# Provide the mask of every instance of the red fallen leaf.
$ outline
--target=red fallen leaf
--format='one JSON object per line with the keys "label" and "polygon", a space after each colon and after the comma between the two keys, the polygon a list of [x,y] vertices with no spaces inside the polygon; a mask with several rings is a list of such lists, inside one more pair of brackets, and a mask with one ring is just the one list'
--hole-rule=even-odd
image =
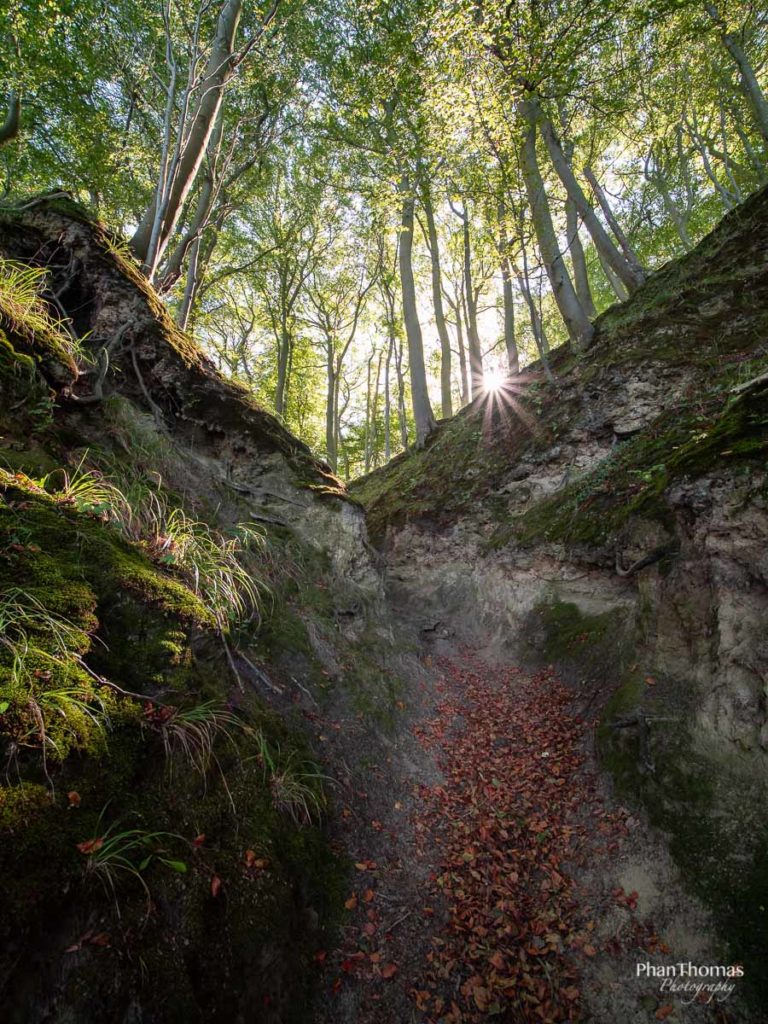
{"label": "red fallen leaf", "polygon": [[194,848],[200,848],[203,844],[205,842],[206,838],[205,834],[200,834],[194,839],[192,844]]}
{"label": "red fallen leaf", "polygon": [[247,849],[244,856],[244,860],[246,867],[252,867],[256,858],[255,852],[251,849]]}
{"label": "red fallen leaf", "polygon": [[211,893],[214,898],[218,896],[220,892],[222,885],[222,881],[219,876],[214,874],[211,880]]}
{"label": "red fallen leaf", "polygon": [[314,953],[313,959],[315,963],[320,964],[324,963],[327,957],[327,951],[323,950],[319,950]]}
{"label": "red fallen leaf", "polygon": [[90,944],[105,947],[109,946],[111,942],[111,937],[109,933],[104,932],[96,934],[88,940]]}
{"label": "red fallen leaf", "polygon": [[670,1004],[666,1004],[658,1008],[655,1014],[655,1018],[658,1020],[666,1020],[674,1011],[674,1006]]}
{"label": "red fallen leaf", "polygon": [[492,955],[489,959],[490,964],[498,970],[503,970],[505,966],[504,958],[501,953],[497,951]]}
{"label": "red fallen leaf", "polygon": [[590,957],[594,957],[596,954],[596,950],[591,944],[587,944],[582,947],[584,952],[586,956]]}
{"label": "red fallen leaf", "polygon": [[342,961],[340,966],[342,971],[346,973],[352,973],[355,968],[355,963],[351,958],[347,958]]}
{"label": "red fallen leaf", "polygon": [[370,937],[376,934],[376,925],[368,921],[363,927],[363,931],[366,935]]}
{"label": "red fallen leaf", "polygon": [[579,998],[580,994],[579,989],[573,986],[568,986],[570,987],[565,987],[560,990],[563,996],[570,1001],[575,1001]]}
{"label": "red fallen leaf", "polygon": [[381,959],[381,953],[377,951],[369,954],[369,959],[371,963],[379,963]]}
{"label": "red fallen leaf", "polygon": [[103,838],[95,838],[76,844],[78,851],[85,855],[89,855],[94,853],[101,849],[104,841]]}
{"label": "red fallen leaf", "polygon": [[374,900],[375,894],[372,889],[366,889],[363,895],[363,902],[369,903]]}
{"label": "red fallen leaf", "polygon": [[381,972],[381,976],[385,979],[390,979],[397,973],[398,969],[396,965],[392,963],[388,963],[382,967]]}
{"label": "red fallen leaf", "polygon": [[347,910],[354,910],[357,906],[357,897],[354,893],[351,897],[346,900],[344,905]]}
{"label": "red fallen leaf", "polygon": [[81,798],[79,792],[72,790],[74,791],[69,791],[67,795],[69,807],[76,807],[80,806],[81,802]]}

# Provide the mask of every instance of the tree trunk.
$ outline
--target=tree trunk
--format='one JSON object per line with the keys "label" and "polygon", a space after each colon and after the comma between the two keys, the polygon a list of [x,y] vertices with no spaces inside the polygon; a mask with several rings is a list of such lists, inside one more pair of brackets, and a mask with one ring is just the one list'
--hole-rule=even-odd
{"label": "tree trunk", "polygon": [[468,345],[471,392],[471,399],[475,398],[483,392],[484,378],[482,353],[477,322],[477,308],[473,286],[471,262],[471,247],[468,211],[465,204],[462,215],[463,261],[464,288],[466,308],[467,341]]}
{"label": "tree trunk", "polygon": [[598,257],[604,273],[612,289],[617,297],[621,301],[626,301],[629,297],[629,293],[626,287],[622,281],[614,272],[612,267],[605,260],[602,254],[598,252]]}
{"label": "tree trunk", "polygon": [[283,319],[279,341],[278,356],[278,369],[275,396],[275,410],[278,416],[284,417],[286,408],[286,397],[289,361],[292,341],[287,321]]}
{"label": "tree trunk", "polygon": [[364,449],[364,470],[366,474],[371,470],[370,462],[371,402],[371,385],[373,352],[368,359],[367,364],[366,399],[365,422]]}
{"label": "tree trunk", "polygon": [[177,320],[178,326],[183,330],[187,330],[191,312],[199,286],[199,274],[198,276],[200,245],[201,239],[198,235],[191,245],[184,295],[178,313]]}
{"label": "tree trunk", "polygon": [[11,91],[9,95],[7,112],[5,120],[0,127],[0,147],[13,140],[19,134],[21,119],[21,102],[20,95],[15,91]]}
{"label": "tree trunk", "polygon": [[578,212],[574,203],[570,198],[566,198],[565,206],[567,239],[572,263],[575,290],[581,304],[590,320],[594,319],[596,312],[592,295],[585,256],[578,230],[579,223]]}
{"label": "tree trunk", "polygon": [[453,416],[451,386],[451,352],[450,341],[445,320],[442,298],[442,288],[439,245],[429,187],[428,183],[424,188],[423,205],[426,218],[431,262],[431,275],[433,306],[441,353],[441,412],[443,419]]}
{"label": "tree trunk", "polygon": [[564,321],[574,350],[585,351],[593,339],[594,329],[575,292],[560,251],[536,154],[536,127],[535,110],[531,109],[528,100],[519,104],[520,112],[527,123],[527,127],[520,155],[520,162],[535,231],[543,261],[552,287],[554,297]]}
{"label": "tree trunk", "polygon": [[[691,251],[693,247],[687,228],[686,220],[672,196],[666,184],[663,171],[659,165],[652,148],[644,162],[644,176],[648,182],[656,188],[660,195],[665,211],[675,227],[686,251]],[[656,169],[651,171],[651,161],[655,161]]]}
{"label": "tree trunk", "polygon": [[381,371],[383,352],[379,350],[371,405],[370,460],[374,469],[379,465],[378,451],[378,406]]}
{"label": "tree trunk", "polygon": [[[153,269],[157,265],[174,230],[183,204],[196,179],[222,104],[224,92],[233,70],[234,43],[242,11],[243,0],[226,0],[221,10],[206,69],[198,91],[198,97],[189,128],[180,151],[165,198],[157,209],[157,196],[145,213],[131,241],[132,248],[137,257]],[[149,251],[156,220],[160,224],[153,253]],[[176,127],[179,134],[185,131],[185,126],[181,124]]]}
{"label": "tree trunk", "polygon": [[469,379],[465,345],[460,301],[457,301],[457,305],[453,308],[456,319],[457,339],[459,358],[461,381],[461,403],[462,407],[466,406],[470,400],[470,394]]}
{"label": "tree trunk", "polygon": [[515,327],[514,294],[512,284],[512,265],[509,252],[509,243],[506,232],[506,215],[505,204],[501,201],[498,208],[498,218],[500,234],[498,248],[502,278],[502,291],[504,322],[504,338],[509,376],[516,376],[519,372],[519,355],[516,342]]}
{"label": "tree trunk", "polygon": [[613,243],[583,191],[564,152],[559,139],[551,122],[541,115],[536,101],[530,101],[532,117],[540,117],[541,133],[547,147],[554,168],[565,188],[568,196],[574,204],[598,250],[629,289],[633,290],[643,282],[644,274],[640,268],[631,266]]}
{"label": "tree trunk", "polygon": [[530,290],[530,283],[528,279],[527,263],[523,274],[517,273],[518,283],[528,308],[532,331],[538,353],[548,379],[553,383],[554,379],[548,360],[549,344],[539,313]]}
{"label": "tree trunk", "polygon": [[405,384],[402,363],[402,346],[395,337],[395,355],[396,373],[398,384],[398,414],[401,442],[404,449],[407,449],[409,441],[408,434],[408,428],[405,399]]}
{"label": "tree trunk", "polygon": [[[591,187],[611,230],[618,241],[625,258],[640,283],[644,282],[645,274],[635,252],[614,215],[605,193],[590,167],[584,167],[584,174]],[[629,290],[632,291],[632,284],[616,271]]]}
{"label": "tree trunk", "polygon": [[384,455],[386,463],[390,460],[391,456],[391,387],[390,383],[391,363],[393,352],[394,338],[390,335],[388,342],[387,357],[385,364],[384,387]]}
{"label": "tree trunk", "polygon": [[727,27],[714,4],[708,2],[703,5],[709,15],[721,31],[721,38],[739,72],[742,88],[752,111],[757,125],[764,139],[768,142],[768,102],[760,87],[755,73],[735,33],[728,32]]}
{"label": "tree trunk", "polygon": [[326,338],[326,422],[326,459],[333,472],[337,471],[338,460],[337,449],[337,419],[336,408],[338,392],[334,362],[334,350],[332,338]]}
{"label": "tree trunk", "polygon": [[436,425],[428,392],[421,327],[419,323],[412,260],[415,202],[407,176],[403,175],[400,180],[398,189],[401,195],[401,230],[398,254],[404,318],[410,363],[412,404],[416,429],[416,447],[421,448]]}

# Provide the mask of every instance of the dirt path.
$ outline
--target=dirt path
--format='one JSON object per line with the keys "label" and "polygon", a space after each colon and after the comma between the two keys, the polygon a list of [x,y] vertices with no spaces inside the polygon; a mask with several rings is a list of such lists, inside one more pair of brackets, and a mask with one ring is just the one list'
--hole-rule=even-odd
{"label": "dirt path", "polygon": [[[407,741],[394,749],[386,764],[371,765],[371,784],[343,809],[344,846],[356,864],[340,949],[321,954],[326,982],[318,1024],[453,1024],[489,1021],[721,1021],[739,1020],[730,1010],[694,1002],[689,1006],[661,991],[658,979],[636,977],[638,962],[667,963],[680,959],[665,940],[683,920],[673,900],[662,900],[641,866],[660,859],[658,850],[643,851],[638,820],[606,795],[595,765],[591,739],[593,724],[579,718],[572,693],[550,669],[530,676],[513,667],[492,667],[463,652],[431,665],[433,681],[421,684]],[[639,878],[637,890],[616,883]],[[659,861],[660,876],[670,868]]]}

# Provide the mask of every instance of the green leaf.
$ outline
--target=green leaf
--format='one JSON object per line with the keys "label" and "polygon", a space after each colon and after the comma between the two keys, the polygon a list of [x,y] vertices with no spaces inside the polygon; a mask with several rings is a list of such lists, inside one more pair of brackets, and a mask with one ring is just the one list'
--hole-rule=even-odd
{"label": "green leaf", "polygon": [[179,873],[187,873],[187,866],[185,862],[181,861],[162,858],[163,863],[170,867],[173,870]]}

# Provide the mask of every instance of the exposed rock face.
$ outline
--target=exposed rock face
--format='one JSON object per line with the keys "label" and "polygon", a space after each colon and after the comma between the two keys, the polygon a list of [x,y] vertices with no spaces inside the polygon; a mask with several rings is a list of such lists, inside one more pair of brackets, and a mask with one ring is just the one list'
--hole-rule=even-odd
{"label": "exposed rock face", "polygon": [[554,360],[558,381],[554,389],[527,374],[502,406],[469,409],[441,428],[425,454],[397,461],[352,488],[368,508],[370,526],[386,556],[388,589],[393,601],[422,623],[427,635],[438,628],[502,655],[561,665],[589,702],[604,705],[597,741],[620,795],[644,806],[652,823],[662,828],[691,889],[712,906],[731,957],[744,960],[755,991],[760,991],[768,936],[768,838],[764,818],[768,785],[768,556],[767,496],[768,392],[762,377],[768,358],[768,194],[764,190],[735,212],[687,258],[658,272],[634,298],[599,319],[596,345],[580,363],[561,351]]}

